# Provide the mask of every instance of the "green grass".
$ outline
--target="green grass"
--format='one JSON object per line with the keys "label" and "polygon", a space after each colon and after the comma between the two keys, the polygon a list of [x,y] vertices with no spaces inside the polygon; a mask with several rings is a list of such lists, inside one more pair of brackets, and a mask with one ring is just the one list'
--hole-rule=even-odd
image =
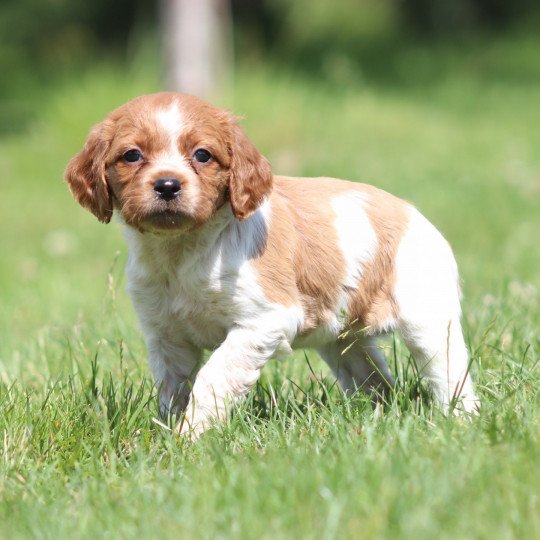
{"label": "green grass", "polygon": [[237,72],[234,97],[220,102],[244,116],[246,130],[280,173],[330,175],[370,182],[412,201],[441,229],[454,247],[464,281],[464,324],[473,360],[473,372],[482,404],[481,414],[470,421],[443,417],[426,398],[407,352],[398,339],[387,342],[388,356],[400,384],[384,411],[373,412],[366,398],[344,399],[313,352],[299,353],[284,363],[271,362],[251,398],[237,409],[230,423],[209,433],[193,446],[178,440],[159,418],[141,335],[122,286],[126,250],[117,225],[103,226],[75,204],[61,180],[64,164],[81,145],[89,128],[113,107],[134,95],[158,89],[157,76],[141,62],[131,69],[114,64],[96,66],[42,93],[39,117],[28,131],[0,140],[1,195],[0,200],[0,536],[7,538],[139,537],[256,538],[532,538],[540,536],[539,467],[540,252],[538,248],[540,179],[540,90],[531,51],[540,41],[525,37],[521,41],[501,40],[472,50],[404,51],[400,61],[403,74],[409,65],[427,71],[437,65],[437,77],[400,77],[400,84],[318,81],[276,67],[244,66]]}

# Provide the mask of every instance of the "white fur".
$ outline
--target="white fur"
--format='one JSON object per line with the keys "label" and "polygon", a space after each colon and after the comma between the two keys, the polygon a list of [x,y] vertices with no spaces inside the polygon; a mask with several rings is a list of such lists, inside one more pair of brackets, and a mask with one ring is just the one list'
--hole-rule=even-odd
{"label": "white fur", "polygon": [[185,123],[181,112],[177,102],[172,102],[170,106],[166,108],[158,109],[155,113],[155,123],[167,134],[169,144],[165,147],[157,154],[151,167],[157,171],[167,171],[169,174],[174,171],[179,178],[189,178],[191,181],[182,183],[182,188],[184,195],[190,203],[193,208],[197,208],[201,194],[201,189],[197,178],[194,174],[189,161],[189,157],[182,154],[179,148],[179,138],[185,127]]}
{"label": "white fur", "polygon": [[341,332],[348,315],[347,310],[351,293],[355,291],[359,285],[363,273],[364,267],[372,261],[376,253],[378,243],[376,234],[365,209],[365,194],[356,191],[352,191],[334,198],[331,203],[336,216],[335,225],[340,249],[345,259],[346,269],[346,274],[338,304],[339,319],[340,325],[339,332]]}
{"label": "white fur", "polygon": [[[145,334],[150,357],[150,365],[157,383],[161,388],[160,398],[162,410],[166,411],[175,400],[178,408],[184,407],[189,387],[177,390],[183,383],[194,384],[183,429],[198,433],[207,427],[213,420],[225,416],[227,402],[233,402],[243,396],[256,381],[265,362],[276,353],[287,353],[303,320],[301,307],[287,307],[268,302],[258,282],[256,273],[249,260],[265,224],[265,214],[269,214],[269,203],[265,203],[251,218],[243,222],[235,220],[228,205],[220,209],[210,223],[181,237],[142,234],[126,226],[126,236],[130,249],[127,268],[128,288]],[[215,350],[208,361],[201,369],[202,348]]]}
{"label": "white fur", "polygon": [[457,267],[449,245],[436,228],[415,209],[411,208],[408,230],[400,244],[396,259],[396,283],[394,293],[400,311],[399,328],[406,343],[413,354],[422,375],[430,382],[437,400],[444,406],[448,406],[453,398],[461,397],[461,406],[469,413],[477,404],[468,372],[468,355],[460,324],[460,294]]}
{"label": "white fur", "polygon": [[343,286],[354,291],[358,286],[364,266],[373,260],[377,249],[377,236],[365,209],[365,194],[357,191],[352,191],[334,198],[331,202],[336,216],[335,225],[338,237],[339,246],[344,256],[346,264],[346,276]]}
{"label": "white fur", "polygon": [[171,146],[175,146],[179,136],[184,126],[184,121],[179,107],[177,102],[173,101],[169,107],[156,110],[155,117],[157,125],[168,134]]}

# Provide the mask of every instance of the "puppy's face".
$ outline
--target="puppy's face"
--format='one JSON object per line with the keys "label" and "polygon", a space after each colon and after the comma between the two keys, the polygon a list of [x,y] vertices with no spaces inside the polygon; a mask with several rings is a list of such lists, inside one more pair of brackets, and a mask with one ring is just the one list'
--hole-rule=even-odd
{"label": "puppy's face", "polygon": [[120,212],[125,222],[143,232],[185,231],[207,222],[222,205],[230,203],[234,214],[240,220],[246,219],[255,211],[272,187],[272,176],[269,164],[249,141],[234,119],[225,111],[216,108],[194,97],[175,93],[160,93],[137,98],[115,110],[100,124],[93,128],[82,151],[71,160],[66,170],[65,177],[75,198],[104,222],[110,221],[114,207]]}

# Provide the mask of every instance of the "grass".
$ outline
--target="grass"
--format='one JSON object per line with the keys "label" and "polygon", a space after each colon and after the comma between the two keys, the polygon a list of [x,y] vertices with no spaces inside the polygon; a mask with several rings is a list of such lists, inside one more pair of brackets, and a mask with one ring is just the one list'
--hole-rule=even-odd
{"label": "grass", "polygon": [[374,183],[414,202],[440,228],[454,246],[464,281],[464,324],[472,356],[476,386],[483,404],[480,416],[469,421],[442,417],[426,397],[408,354],[397,339],[385,344],[400,384],[384,411],[374,412],[363,396],[345,400],[314,353],[299,353],[284,363],[270,362],[256,390],[226,425],[207,434],[196,444],[190,446],[175,438],[159,417],[140,332],[122,286],[126,251],[117,225],[103,226],[74,203],[61,180],[64,164],[80,146],[90,126],[114,106],[135,95],[158,89],[157,76],[143,61],[128,69],[115,64],[95,66],[41,94],[39,117],[28,131],[0,139],[0,169],[3,173],[0,203],[0,284],[0,536],[7,538],[139,537],[256,538],[534,538],[540,534],[539,402],[540,252],[536,241],[540,223],[540,120],[535,103],[540,102],[540,89],[531,60],[531,38],[498,41],[467,51],[404,51],[402,65],[438,65],[436,80],[404,79],[399,84],[328,81],[323,83],[276,68],[252,65],[239,68],[234,97],[221,102],[244,116],[247,131],[280,173],[339,176]]}

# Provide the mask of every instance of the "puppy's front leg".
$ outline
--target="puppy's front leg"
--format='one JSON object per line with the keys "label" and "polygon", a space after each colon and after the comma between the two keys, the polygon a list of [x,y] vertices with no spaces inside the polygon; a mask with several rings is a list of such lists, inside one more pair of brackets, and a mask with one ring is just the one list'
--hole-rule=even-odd
{"label": "puppy's front leg", "polygon": [[201,369],[195,381],[186,411],[185,418],[177,425],[177,431],[194,439],[218,420],[225,420],[230,406],[245,396],[258,380],[262,368],[286,337],[283,331],[269,331],[263,328],[244,328],[236,327],[230,331],[225,340],[214,352],[208,361]]}

